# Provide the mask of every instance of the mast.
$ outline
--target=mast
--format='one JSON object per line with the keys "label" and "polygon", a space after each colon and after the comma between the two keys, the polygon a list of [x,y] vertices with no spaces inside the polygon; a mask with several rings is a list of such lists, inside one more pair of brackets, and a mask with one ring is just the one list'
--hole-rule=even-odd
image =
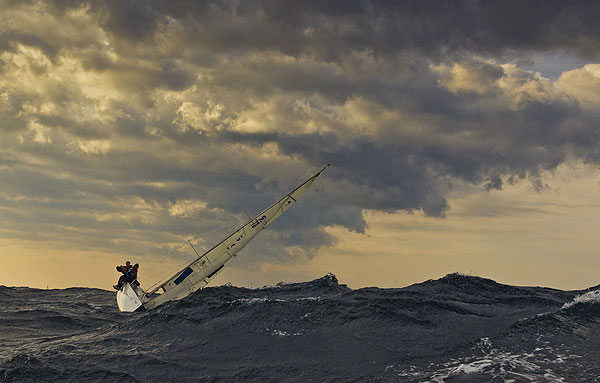
{"label": "mast", "polygon": [[238,254],[241,249],[261,231],[269,225],[289,208],[312,184],[316,179],[329,165],[327,165],[317,173],[279,200],[254,217],[233,233],[204,253],[153,290],[147,293],[146,297],[161,289],[163,293],[147,301],[142,305],[147,309],[151,309],[168,301],[181,299],[207,285],[223,268],[227,264]]}

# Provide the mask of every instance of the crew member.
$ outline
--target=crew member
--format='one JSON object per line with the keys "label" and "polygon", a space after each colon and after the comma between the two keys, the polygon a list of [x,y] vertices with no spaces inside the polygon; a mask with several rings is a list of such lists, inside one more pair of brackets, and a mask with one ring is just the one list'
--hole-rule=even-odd
{"label": "crew member", "polygon": [[117,290],[120,290],[125,282],[130,282],[134,280],[137,276],[137,269],[134,274],[130,271],[134,268],[131,265],[130,261],[126,261],[126,265],[121,265],[116,267],[116,270],[124,274],[119,278],[117,285],[112,286]]}
{"label": "crew member", "polygon": [[131,280],[129,280],[127,281],[137,286],[139,286],[139,283],[137,279],[139,264],[136,263],[129,271],[129,273]]}

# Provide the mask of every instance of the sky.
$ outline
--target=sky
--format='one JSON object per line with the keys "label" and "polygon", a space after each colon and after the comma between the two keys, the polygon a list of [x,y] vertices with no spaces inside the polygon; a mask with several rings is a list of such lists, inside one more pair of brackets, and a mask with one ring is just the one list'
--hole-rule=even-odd
{"label": "sky", "polygon": [[457,272],[491,278],[503,283],[578,289],[600,284],[600,25],[597,21],[600,3],[585,1],[203,1],[22,1],[0,0],[0,285],[60,288],[82,286],[110,289],[118,277],[114,267],[126,260],[140,263],[142,286],[193,259],[185,242],[192,238],[198,251],[207,249],[255,215],[330,162],[330,166],[300,201],[246,247],[213,283],[253,287],[314,279],[331,272],[351,287],[400,287]]}

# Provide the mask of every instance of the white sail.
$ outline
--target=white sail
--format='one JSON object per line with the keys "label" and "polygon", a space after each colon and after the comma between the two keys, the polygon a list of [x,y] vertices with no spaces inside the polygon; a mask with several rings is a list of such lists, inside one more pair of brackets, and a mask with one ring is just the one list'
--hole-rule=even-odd
{"label": "white sail", "polygon": [[[147,293],[142,300],[144,309],[152,309],[166,302],[183,298],[207,285],[223,268],[230,261],[238,254],[241,249],[261,231],[288,209],[311,185],[326,167],[312,177],[259,214],[233,233],[196,259],[190,264],[153,290]],[[150,298],[149,295],[159,290],[163,293]]]}

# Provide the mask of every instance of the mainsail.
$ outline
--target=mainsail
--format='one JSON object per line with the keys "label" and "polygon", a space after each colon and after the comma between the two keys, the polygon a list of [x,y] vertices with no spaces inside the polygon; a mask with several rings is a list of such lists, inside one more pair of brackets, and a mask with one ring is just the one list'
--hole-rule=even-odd
{"label": "mainsail", "polygon": [[[221,241],[157,287],[149,292],[142,292],[140,288],[131,289],[127,283],[124,288],[117,292],[117,301],[120,310],[128,312],[143,308],[151,309],[169,301],[181,299],[204,287],[238,254],[240,250],[260,232],[288,209],[311,185],[316,179],[329,165],[327,166],[289,193],[259,214],[229,236]],[[162,291],[162,294],[151,294]]]}

